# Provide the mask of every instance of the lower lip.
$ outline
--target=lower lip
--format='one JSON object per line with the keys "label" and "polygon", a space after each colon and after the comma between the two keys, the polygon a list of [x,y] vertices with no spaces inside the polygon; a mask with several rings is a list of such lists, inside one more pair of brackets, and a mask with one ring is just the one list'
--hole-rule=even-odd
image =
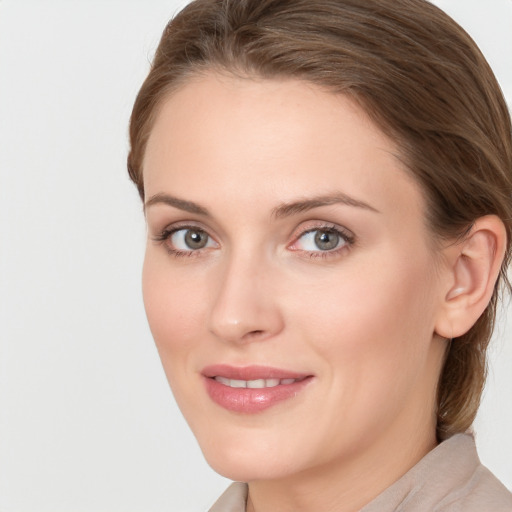
{"label": "lower lip", "polygon": [[251,414],[263,411],[279,403],[297,396],[313,378],[309,377],[302,380],[289,384],[263,388],[232,388],[221,383],[212,378],[204,377],[205,383],[208,394],[213,401],[225,409],[235,412]]}

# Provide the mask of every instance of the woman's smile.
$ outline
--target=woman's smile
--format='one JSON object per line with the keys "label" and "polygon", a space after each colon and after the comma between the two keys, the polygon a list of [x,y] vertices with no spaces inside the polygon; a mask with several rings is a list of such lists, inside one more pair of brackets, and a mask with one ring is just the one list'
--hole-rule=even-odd
{"label": "woman's smile", "polygon": [[202,372],[207,392],[212,400],[220,406],[230,411],[248,414],[261,412],[286,400],[295,398],[313,379],[312,375],[269,367],[259,366],[247,366],[239,367],[227,365],[214,365],[205,367]]}

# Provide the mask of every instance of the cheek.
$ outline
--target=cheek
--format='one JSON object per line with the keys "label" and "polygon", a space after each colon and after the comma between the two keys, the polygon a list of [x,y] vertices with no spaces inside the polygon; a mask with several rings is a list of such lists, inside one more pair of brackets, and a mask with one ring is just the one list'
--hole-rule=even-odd
{"label": "cheek", "polygon": [[204,324],[201,308],[205,301],[201,297],[200,288],[186,281],[184,274],[170,268],[165,256],[154,254],[148,248],[143,267],[142,284],[144,303],[149,325],[154,339],[165,366],[168,355],[176,356],[189,350],[197,337],[198,326]]}
{"label": "cheek", "polygon": [[192,355],[204,337],[205,314],[204,310],[205,298],[201,295],[198,280],[185,279],[187,273],[173,268],[169,263],[167,254],[159,254],[149,248],[146,253],[143,269],[142,284],[145,309],[151,331],[168,381],[174,396],[186,419],[194,418],[197,414],[195,406],[198,389],[188,384],[195,368]]}
{"label": "cheek", "polygon": [[409,404],[430,374],[429,355],[432,338],[432,300],[424,290],[429,281],[423,265],[407,262],[398,265],[395,258],[395,266],[388,265],[386,269],[373,266],[365,266],[365,271],[352,270],[331,285],[327,293],[324,287],[309,295],[307,303],[297,307],[307,312],[308,321],[303,321],[301,327],[316,355],[316,361],[322,361],[322,375],[327,376],[328,388],[325,401],[335,405],[333,415],[325,414],[326,421],[330,422],[329,430],[334,438],[338,433],[357,432],[364,443],[375,437],[381,428],[401,416],[405,404]]}
{"label": "cheek", "polygon": [[324,360],[331,361],[331,370],[335,373],[342,368],[333,378],[344,379],[346,375],[351,374],[350,386],[361,390],[368,389],[374,383],[380,386],[379,377],[392,385],[402,377],[411,379],[418,366],[424,364],[433,334],[434,318],[434,306],[432,282],[429,260],[419,255],[411,260],[400,259],[397,254],[390,253],[387,258],[383,253],[378,261],[362,261],[360,265],[349,266],[333,278],[328,288],[321,286],[312,289],[307,298],[307,303],[297,304],[297,310],[307,311],[308,324],[301,328],[308,330],[308,338],[314,341],[315,349]]}

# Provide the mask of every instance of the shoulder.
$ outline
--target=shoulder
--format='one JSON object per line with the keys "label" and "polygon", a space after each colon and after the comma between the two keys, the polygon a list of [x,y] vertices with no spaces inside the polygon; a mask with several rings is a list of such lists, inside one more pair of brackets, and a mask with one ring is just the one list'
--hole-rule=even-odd
{"label": "shoulder", "polygon": [[453,490],[440,504],[439,510],[450,512],[478,512],[482,511],[491,512],[512,512],[512,493],[484,466],[479,464],[475,469],[472,475],[464,485]]}
{"label": "shoulder", "polygon": [[428,454],[414,467],[361,511],[368,512],[512,512],[512,494],[489,470],[482,465],[478,457],[473,436],[466,434],[458,434],[443,442]]}

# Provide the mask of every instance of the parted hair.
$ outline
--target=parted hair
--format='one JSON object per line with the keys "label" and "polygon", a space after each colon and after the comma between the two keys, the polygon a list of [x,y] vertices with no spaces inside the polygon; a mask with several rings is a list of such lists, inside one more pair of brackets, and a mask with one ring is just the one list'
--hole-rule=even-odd
{"label": "parted hair", "polygon": [[468,332],[447,344],[447,352],[437,391],[437,433],[440,440],[470,428],[477,412],[486,376],[486,352],[492,333],[500,294],[508,287],[507,270],[511,255],[512,227],[512,132],[509,111],[493,72],[471,37],[444,12],[425,0],[194,0],[170,21],[164,30],[149,73],[136,98],[130,122],[129,174],[144,200],[143,167],[145,147],[156,116],[164,99],[193,76],[211,70],[271,79],[299,79],[352,98],[396,144],[401,159],[422,190],[426,201],[426,219],[435,240],[453,240],[464,236],[479,217],[494,213],[504,222],[507,234],[507,251],[491,301],[483,314]]}

